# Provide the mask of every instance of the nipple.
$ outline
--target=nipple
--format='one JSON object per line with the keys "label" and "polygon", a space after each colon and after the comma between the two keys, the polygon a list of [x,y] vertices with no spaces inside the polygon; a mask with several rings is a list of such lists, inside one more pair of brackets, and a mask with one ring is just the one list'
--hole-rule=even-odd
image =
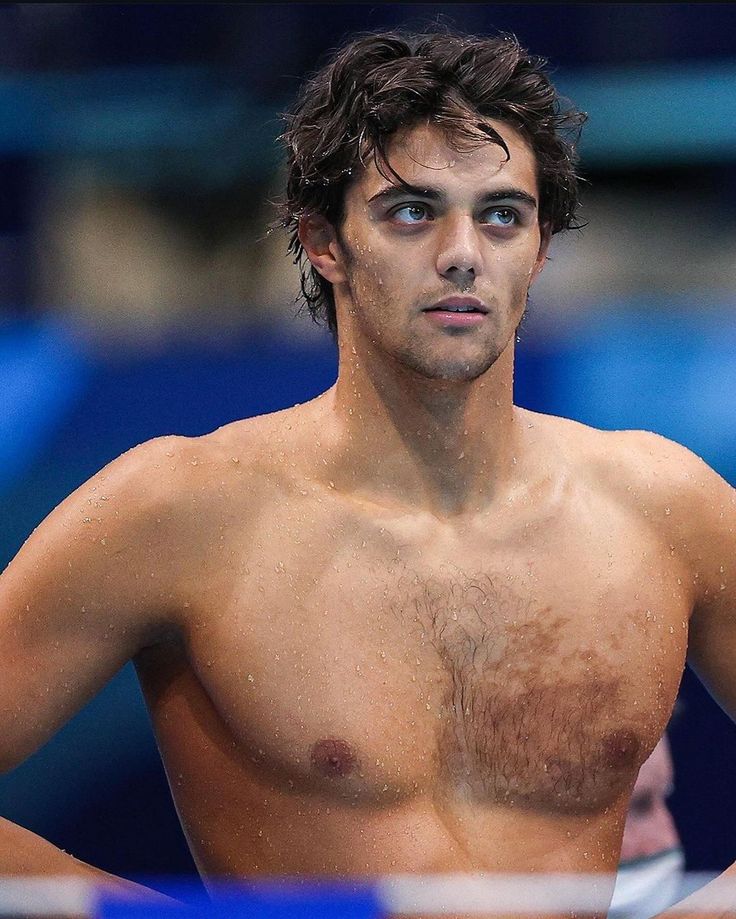
{"label": "nipple", "polygon": [[357,757],[348,743],[340,739],[326,738],[316,742],[311,749],[311,763],[316,770],[327,777],[334,778],[344,777],[353,771],[357,763]]}
{"label": "nipple", "polygon": [[604,762],[614,768],[619,769],[631,768],[636,764],[641,745],[641,741],[636,733],[627,729],[620,729],[609,732],[603,739],[602,754]]}

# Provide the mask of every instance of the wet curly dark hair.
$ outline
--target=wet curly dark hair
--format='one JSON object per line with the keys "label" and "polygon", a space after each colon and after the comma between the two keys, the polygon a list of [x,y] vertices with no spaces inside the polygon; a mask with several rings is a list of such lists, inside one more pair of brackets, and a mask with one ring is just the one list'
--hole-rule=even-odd
{"label": "wet curly dark hair", "polygon": [[546,72],[546,60],[530,55],[512,34],[482,37],[446,30],[420,33],[386,32],[359,35],[334,52],[327,64],[305,83],[291,111],[285,114],[286,128],[281,137],[287,152],[286,196],[280,206],[280,223],[289,232],[289,250],[301,271],[301,294],[314,320],[326,321],[334,337],[338,334],[332,285],[312,267],[297,236],[300,216],[310,213],[323,215],[338,231],[341,225],[346,187],[371,157],[382,174],[401,185],[402,181],[390,166],[385,150],[394,132],[427,120],[444,128],[450,143],[494,141],[509,155],[503,139],[483,119],[493,118],[513,125],[526,139],[536,155],[540,189],[540,221],[551,235],[575,226],[579,200],[575,145],[586,115],[572,108],[564,108]]}

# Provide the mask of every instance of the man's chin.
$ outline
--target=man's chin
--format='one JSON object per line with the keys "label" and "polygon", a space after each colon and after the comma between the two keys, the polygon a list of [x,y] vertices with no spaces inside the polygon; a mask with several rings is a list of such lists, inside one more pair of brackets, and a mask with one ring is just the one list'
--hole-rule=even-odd
{"label": "man's chin", "polygon": [[419,360],[415,357],[404,361],[405,366],[424,379],[450,383],[470,383],[482,376],[494,365],[500,355],[494,353],[490,355],[486,354],[482,358],[459,360]]}

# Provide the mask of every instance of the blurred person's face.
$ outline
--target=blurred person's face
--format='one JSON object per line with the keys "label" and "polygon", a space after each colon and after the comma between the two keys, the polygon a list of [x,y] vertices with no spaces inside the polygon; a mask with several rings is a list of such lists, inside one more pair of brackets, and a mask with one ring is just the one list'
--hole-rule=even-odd
{"label": "blurred person's face", "polygon": [[[489,121],[509,146],[509,159],[500,146],[487,140],[470,149],[455,150],[438,127],[421,125],[395,135],[387,151],[390,165],[414,190],[406,190],[383,177],[372,161],[346,192],[344,219],[339,231],[325,238],[321,253],[309,252],[315,265],[334,286],[340,341],[349,343],[361,354],[366,347],[386,354],[423,376],[434,379],[469,381],[484,373],[511,342],[525,309],[529,287],[543,265],[547,243],[538,221],[538,185],[535,158],[530,146],[516,130],[501,122]],[[441,311],[434,307],[445,298],[458,298]],[[457,311],[473,306],[473,312]]]}
{"label": "blurred person's face", "polygon": [[631,797],[625,825],[621,854],[622,862],[646,857],[661,851],[679,846],[680,840],[670,811],[667,805],[667,798],[673,790],[673,767],[667,739],[662,738],[650,756],[641,767]]}

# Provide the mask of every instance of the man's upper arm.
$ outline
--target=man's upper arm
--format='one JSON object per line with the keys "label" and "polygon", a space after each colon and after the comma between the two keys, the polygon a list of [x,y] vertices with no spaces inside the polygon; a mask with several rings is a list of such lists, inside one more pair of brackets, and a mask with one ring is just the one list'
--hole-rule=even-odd
{"label": "man's upper arm", "polygon": [[673,456],[678,465],[670,514],[675,529],[673,539],[685,558],[692,579],[693,609],[689,627],[688,660],[714,697],[732,717],[736,719],[736,490],[701,460],[683,448],[677,448]]}
{"label": "man's upper arm", "polygon": [[171,526],[171,506],[162,469],[168,441],[152,441],[121,457],[74,492],[39,525],[0,578],[0,769],[12,768],[47,739],[130,658],[165,626],[171,603],[170,569],[166,547]]}

